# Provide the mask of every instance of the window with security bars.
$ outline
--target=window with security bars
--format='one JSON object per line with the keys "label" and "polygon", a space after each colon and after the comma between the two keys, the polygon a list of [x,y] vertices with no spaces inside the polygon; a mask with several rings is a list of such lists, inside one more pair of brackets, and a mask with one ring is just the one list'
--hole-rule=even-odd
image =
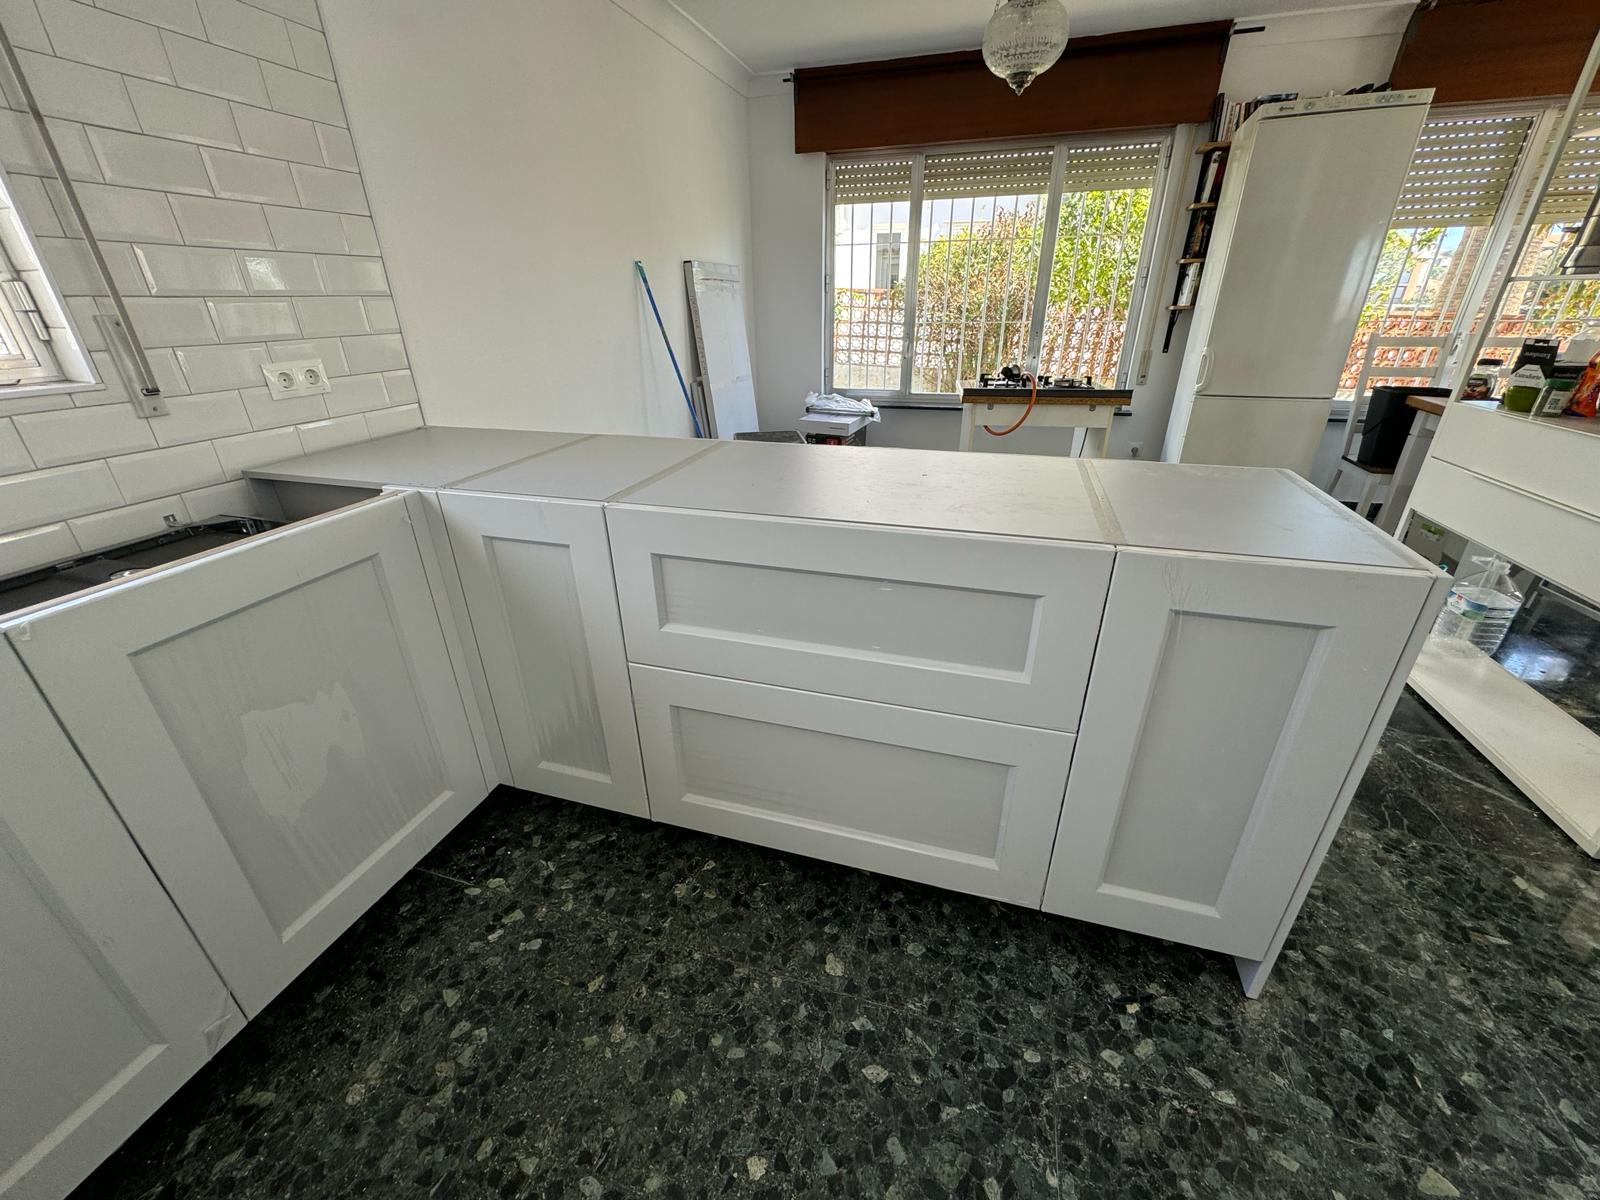
{"label": "window with security bars", "polygon": [[1009,363],[1026,364],[1056,376],[1090,377],[1107,387],[1121,380],[1123,350],[1147,265],[1147,215],[1168,146],[1164,136],[833,160],[829,169],[832,329],[830,387],[936,401]]}
{"label": "window with security bars", "polygon": [[1560,264],[1571,247],[1600,185],[1600,107],[1581,113],[1574,133],[1562,148],[1555,175],[1533,219],[1527,245],[1507,280],[1507,292],[1486,339],[1484,354],[1510,359],[1525,338],[1600,338],[1600,279],[1560,274]]}
{"label": "window with security bars", "polygon": [[1491,240],[1491,230],[1536,122],[1534,114],[1438,114],[1425,122],[1383,247],[1340,382],[1339,395],[1346,400],[1379,384],[1433,384],[1456,330],[1478,316],[1462,309],[1471,299],[1474,276]]}

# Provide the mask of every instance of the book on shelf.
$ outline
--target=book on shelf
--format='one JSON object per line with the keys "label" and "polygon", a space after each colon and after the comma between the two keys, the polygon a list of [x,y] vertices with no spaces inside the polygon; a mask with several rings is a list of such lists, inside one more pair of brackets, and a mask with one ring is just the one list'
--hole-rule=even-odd
{"label": "book on shelf", "polygon": [[1189,306],[1194,303],[1198,288],[1203,264],[1185,264],[1181,269],[1180,279],[1175,303],[1180,306]]}
{"label": "book on shelf", "polygon": [[1213,216],[1208,210],[1194,214],[1182,257],[1203,257],[1208,244]]}
{"label": "book on shelf", "polygon": [[1294,100],[1299,98],[1299,92],[1266,93],[1251,99],[1230,101],[1220,93],[1217,101],[1213,106],[1212,141],[1225,141],[1231,138],[1238,129],[1257,109],[1267,104]]}

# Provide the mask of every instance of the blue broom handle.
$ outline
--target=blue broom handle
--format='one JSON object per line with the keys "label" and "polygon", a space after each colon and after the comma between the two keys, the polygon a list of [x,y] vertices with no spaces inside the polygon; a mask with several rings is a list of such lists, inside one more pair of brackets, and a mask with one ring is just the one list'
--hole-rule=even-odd
{"label": "blue broom handle", "polygon": [[678,363],[643,265],[641,260],[634,260],[634,265],[644,287],[652,310],[689,412],[695,437],[699,438],[704,437],[691,396]]}

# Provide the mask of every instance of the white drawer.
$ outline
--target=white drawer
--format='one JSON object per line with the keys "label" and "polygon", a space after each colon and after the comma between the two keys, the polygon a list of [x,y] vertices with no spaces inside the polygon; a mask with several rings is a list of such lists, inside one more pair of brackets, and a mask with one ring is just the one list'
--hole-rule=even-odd
{"label": "white drawer", "polygon": [[652,816],[668,823],[934,885],[1039,907],[1075,738],[1067,734],[636,665],[631,668]]}
{"label": "white drawer", "polygon": [[1070,732],[1078,724],[1115,551],[1108,547],[1045,541],[611,505],[607,517],[629,661]]}

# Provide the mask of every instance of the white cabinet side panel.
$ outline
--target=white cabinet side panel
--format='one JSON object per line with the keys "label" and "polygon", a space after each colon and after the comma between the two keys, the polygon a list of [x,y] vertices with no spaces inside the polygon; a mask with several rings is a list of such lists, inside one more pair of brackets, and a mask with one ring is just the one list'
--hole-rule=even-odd
{"label": "white cabinet side panel", "polygon": [[179,564],[45,612],[7,633],[246,1011],[257,1011],[484,796],[487,786],[415,537],[406,495],[392,495]]}
{"label": "white cabinet side panel", "polygon": [[1046,910],[1250,957],[1261,957],[1275,931],[1407,643],[1433,578],[1425,572],[1397,572],[1126,550],[1119,554],[1045,899]]}
{"label": "white cabinet side panel", "polygon": [[643,817],[648,812],[603,510],[598,504],[446,491],[440,497],[514,784],[520,787]]}
{"label": "white cabinet side panel", "polygon": [[674,824],[965,892],[1038,906],[1074,739],[1066,734],[635,665],[632,672],[654,818]]}
{"label": "white cabinet side panel", "polygon": [[9,647],[0,645],[0,758],[5,771],[0,810],[0,1080],[0,1195],[20,1197],[63,1197],[242,1026],[244,1018]]}

